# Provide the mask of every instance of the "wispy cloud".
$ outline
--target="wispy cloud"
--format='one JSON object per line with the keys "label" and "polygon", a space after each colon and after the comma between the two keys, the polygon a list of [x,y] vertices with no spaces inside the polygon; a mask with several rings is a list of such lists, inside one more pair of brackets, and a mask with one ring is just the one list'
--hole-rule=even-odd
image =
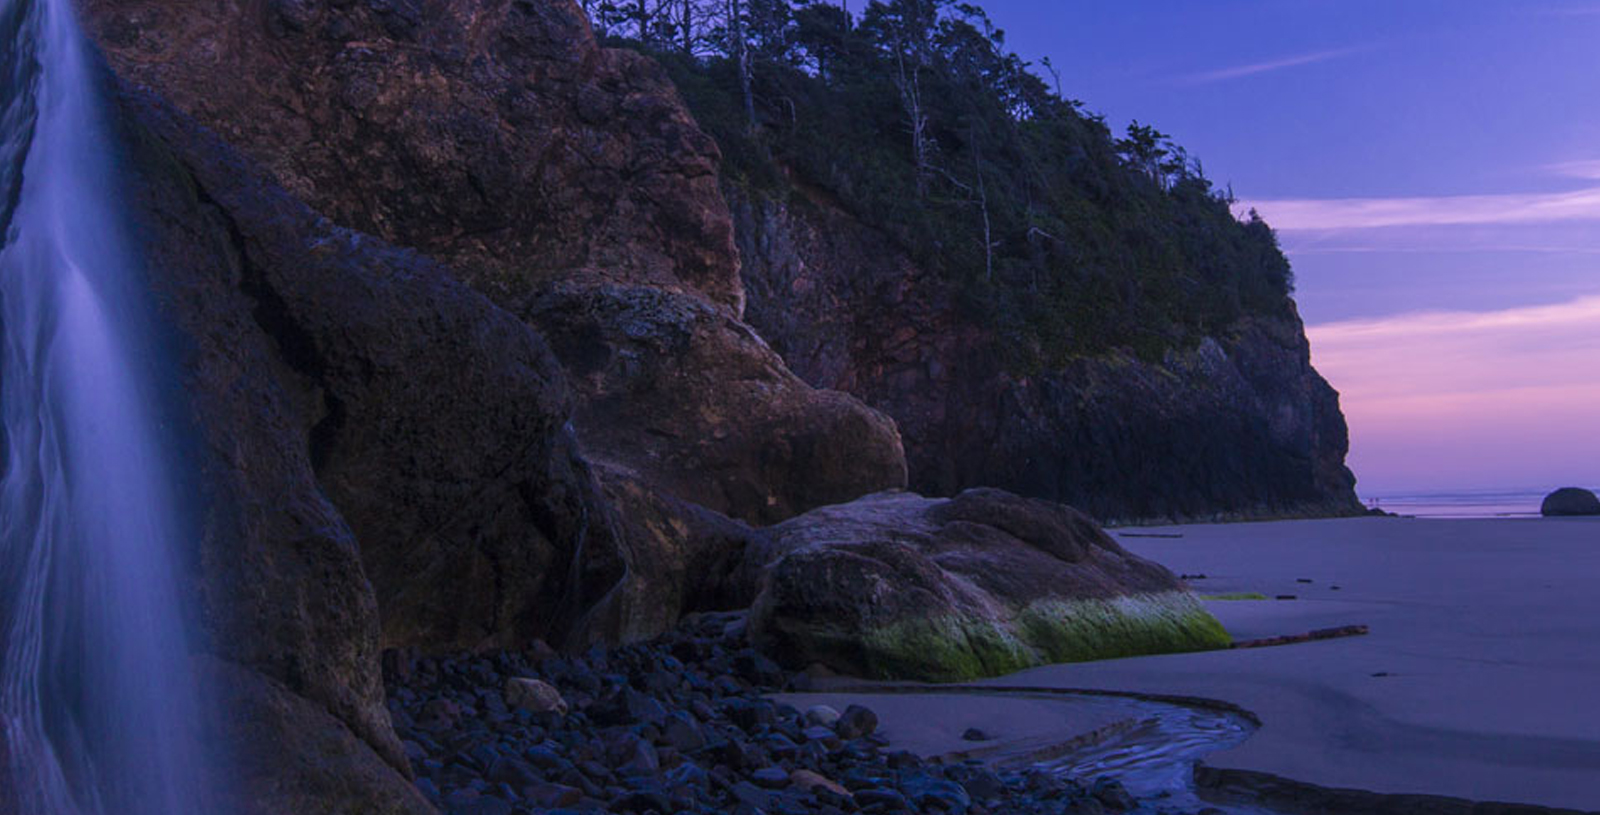
{"label": "wispy cloud", "polygon": [[1600,186],[1567,192],[1420,197],[1319,199],[1285,199],[1242,202],[1237,209],[1242,212],[1254,207],[1275,228],[1281,230],[1338,230],[1409,226],[1437,226],[1487,224],[1518,224],[1600,220]]}
{"label": "wispy cloud", "polygon": [[1565,6],[1539,9],[1538,13],[1545,16],[1563,17],[1567,18],[1578,17],[1600,17],[1600,6]]}
{"label": "wispy cloud", "polygon": [[1562,177],[1589,180],[1600,180],[1600,159],[1587,159],[1543,165],[1543,169],[1548,173]]}
{"label": "wispy cloud", "polygon": [[1212,83],[1230,80],[1333,60],[1367,50],[1364,46],[1310,52],[1266,61],[1222,68],[1178,77],[1175,81],[1179,84],[1191,85]]}
{"label": "wispy cloud", "polygon": [[1589,432],[1600,404],[1600,298],[1599,294],[1551,305],[1526,306],[1487,312],[1429,312],[1308,326],[1315,365],[1337,387],[1352,433],[1352,467],[1387,484],[1541,483],[1596,475],[1600,452],[1600,436]]}

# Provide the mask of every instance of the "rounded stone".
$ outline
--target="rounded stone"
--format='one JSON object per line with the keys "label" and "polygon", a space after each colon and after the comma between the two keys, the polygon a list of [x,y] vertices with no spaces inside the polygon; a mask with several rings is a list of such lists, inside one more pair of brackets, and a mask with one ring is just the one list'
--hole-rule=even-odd
{"label": "rounded stone", "polygon": [[505,689],[506,701],[514,707],[537,713],[554,713],[564,716],[568,710],[568,705],[557,689],[538,679],[516,677],[508,680]]}
{"label": "rounded stone", "polygon": [[835,709],[827,705],[818,704],[807,708],[804,713],[804,718],[807,725],[814,726],[832,727],[840,720],[840,713]]}

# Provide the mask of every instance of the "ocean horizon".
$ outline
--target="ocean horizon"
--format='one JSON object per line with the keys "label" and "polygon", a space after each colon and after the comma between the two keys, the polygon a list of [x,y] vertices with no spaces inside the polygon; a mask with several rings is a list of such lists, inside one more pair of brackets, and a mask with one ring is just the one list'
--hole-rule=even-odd
{"label": "ocean horizon", "polygon": [[1422,518],[1477,519],[1492,518],[1540,518],[1540,507],[1545,496],[1554,490],[1504,489],[1485,489],[1428,492],[1418,491],[1359,495],[1364,505],[1398,515]]}

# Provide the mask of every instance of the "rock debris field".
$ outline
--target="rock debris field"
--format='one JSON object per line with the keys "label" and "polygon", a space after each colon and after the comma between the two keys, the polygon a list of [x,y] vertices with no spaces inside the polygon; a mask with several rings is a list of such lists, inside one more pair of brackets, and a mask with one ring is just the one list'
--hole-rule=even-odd
{"label": "rock debris field", "polygon": [[392,650],[384,660],[391,715],[423,793],[449,815],[586,812],[769,815],[903,812],[1038,815],[1138,812],[1179,814],[1155,801],[1137,801],[1112,779],[1064,779],[1042,769],[996,770],[975,759],[948,763],[889,748],[873,711],[863,706],[798,708],[766,698],[771,692],[809,690],[809,676],[789,672],[747,646],[741,614],[698,615],[655,641],[568,657],[538,645],[530,651],[420,658]]}

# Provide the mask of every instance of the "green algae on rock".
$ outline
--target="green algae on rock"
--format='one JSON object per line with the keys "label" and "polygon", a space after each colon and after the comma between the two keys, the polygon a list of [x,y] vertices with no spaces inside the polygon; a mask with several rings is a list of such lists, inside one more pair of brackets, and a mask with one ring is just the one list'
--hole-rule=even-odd
{"label": "green algae on rock", "polygon": [[1229,647],[1231,639],[1223,627],[1189,592],[1176,590],[1162,593],[1132,595],[1114,598],[1040,602],[1028,606],[1017,618],[1025,640],[1042,654],[1046,662],[1073,662],[1161,653],[1193,651]]}
{"label": "green algae on rock", "polygon": [[1128,553],[1085,516],[1070,507],[993,490],[972,490],[950,499],[931,499],[907,493],[881,493],[847,504],[819,509],[771,528],[765,544],[746,553],[766,571],[751,616],[751,633],[760,647],[795,667],[815,663],[865,677],[954,681],[1004,674],[1039,664],[1227,647],[1230,639],[1221,626],[1166,568]]}

